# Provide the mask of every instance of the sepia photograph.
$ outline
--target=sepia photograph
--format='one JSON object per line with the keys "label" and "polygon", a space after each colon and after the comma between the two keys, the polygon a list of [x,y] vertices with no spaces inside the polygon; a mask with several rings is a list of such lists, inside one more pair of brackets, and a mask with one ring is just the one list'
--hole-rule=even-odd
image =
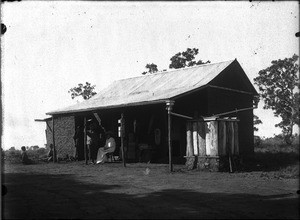
{"label": "sepia photograph", "polygon": [[79,1],[58,1],[1,1],[1,219],[299,219],[299,1]]}

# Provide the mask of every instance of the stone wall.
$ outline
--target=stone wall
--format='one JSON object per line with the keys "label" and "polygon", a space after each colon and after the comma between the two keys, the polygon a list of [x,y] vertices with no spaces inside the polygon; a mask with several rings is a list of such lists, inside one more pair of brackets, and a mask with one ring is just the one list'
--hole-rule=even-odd
{"label": "stone wall", "polygon": [[[230,170],[229,160],[228,156],[212,156],[214,157],[208,156],[187,156],[189,157],[184,157],[186,158],[186,162],[185,164],[188,170],[191,170],[195,169],[201,171],[210,171],[214,172],[218,171],[223,172],[229,172]],[[241,167],[240,161],[240,157],[236,155],[232,157],[231,162],[231,171],[234,172],[240,169]]]}

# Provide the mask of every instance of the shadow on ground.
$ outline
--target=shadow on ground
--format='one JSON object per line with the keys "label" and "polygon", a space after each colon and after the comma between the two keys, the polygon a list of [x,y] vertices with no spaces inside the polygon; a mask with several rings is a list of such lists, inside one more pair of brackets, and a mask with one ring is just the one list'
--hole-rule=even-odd
{"label": "shadow on ground", "polygon": [[19,218],[24,219],[97,219],[143,219],[166,218],[170,219],[189,218],[217,218],[221,219],[228,218],[279,218],[298,219],[299,215],[298,208],[298,198],[290,194],[284,194],[273,196],[265,196],[246,194],[204,193],[182,189],[170,189],[159,191],[152,191],[147,188],[124,185],[105,185],[95,182],[93,184],[85,183],[84,180],[77,180],[74,175],[54,175],[10,173],[5,175],[5,183],[7,187],[7,193],[3,198],[2,217],[5,219]]}

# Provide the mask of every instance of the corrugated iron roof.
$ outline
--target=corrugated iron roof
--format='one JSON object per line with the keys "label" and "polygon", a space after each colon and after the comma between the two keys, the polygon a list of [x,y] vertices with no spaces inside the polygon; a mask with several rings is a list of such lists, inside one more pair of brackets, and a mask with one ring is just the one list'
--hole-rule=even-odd
{"label": "corrugated iron roof", "polygon": [[90,99],[74,105],[58,110],[46,113],[49,115],[69,113],[76,112],[80,112],[104,108],[109,108],[125,106],[131,106],[164,102],[167,100],[179,95],[201,87],[206,85],[232,63],[235,60],[230,60],[230,61],[208,64],[162,72],[115,81],[96,95]]}

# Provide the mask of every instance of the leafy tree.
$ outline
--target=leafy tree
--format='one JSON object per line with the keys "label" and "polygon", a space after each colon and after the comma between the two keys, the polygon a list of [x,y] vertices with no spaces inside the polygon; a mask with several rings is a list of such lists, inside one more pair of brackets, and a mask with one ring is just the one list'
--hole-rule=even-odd
{"label": "leafy tree", "polygon": [[95,89],[95,85],[91,86],[92,85],[88,82],[84,85],[80,83],[77,87],[74,87],[69,90],[68,93],[71,93],[71,98],[74,99],[75,97],[82,96],[84,100],[90,99],[93,96],[97,94],[94,90]]}
{"label": "leafy tree", "polygon": [[153,63],[149,64],[148,64],[144,67],[148,69],[148,71],[144,71],[142,74],[144,75],[148,73],[152,74],[153,73],[158,72],[158,69],[156,64]]}
{"label": "leafy tree", "polygon": [[[253,125],[254,125],[253,129],[254,131],[258,131],[258,127],[257,129],[256,125],[261,124],[262,124],[262,122],[259,118],[258,116],[254,115],[253,118]],[[255,106],[257,107],[260,100],[260,97],[258,96],[254,96],[253,103],[254,101],[254,106]]]}
{"label": "leafy tree", "polygon": [[261,124],[262,124],[262,122],[259,118],[258,116],[254,115],[253,119],[254,117],[254,129],[253,127],[254,131],[258,131],[258,127],[257,129],[256,125]]}
{"label": "leafy tree", "polygon": [[38,150],[39,148],[39,146],[37,145],[33,145],[35,146],[30,146],[30,148],[28,149],[33,150]]}
{"label": "leafy tree", "polygon": [[198,49],[194,48],[187,48],[187,50],[176,54],[170,58],[171,62],[171,63],[168,68],[172,68],[176,69],[186,67],[190,67],[195,65],[199,65],[203,64],[210,63],[210,61],[203,62],[202,60],[195,61],[195,57],[198,53]]}
{"label": "leafy tree", "polygon": [[286,143],[290,145],[293,140],[293,125],[299,125],[299,105],[300,101],[299,94],[299,81],[298,72],[299,68],[298,61],[299,56],[295,54],[290,58],[286,58],[282,60],[281,59],[272,61],[271,66],[258,72],[259,76],[254,79],[255,84],[259,86],[259,90],[260,94],[263,99],[265,104],[263,109],[269,109],[273,110],[276,117],[281,117],[282,121],[274,126],[282,128],[282,133]]}

